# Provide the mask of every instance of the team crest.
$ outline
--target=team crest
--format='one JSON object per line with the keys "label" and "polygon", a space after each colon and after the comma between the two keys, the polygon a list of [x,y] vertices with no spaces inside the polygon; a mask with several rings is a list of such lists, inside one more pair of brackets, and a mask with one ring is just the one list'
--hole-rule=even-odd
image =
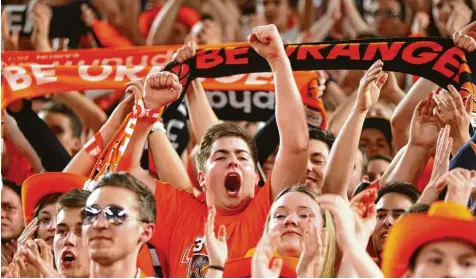
{"label": "team crest", "polygon": [[209,259],[207,255],[199,254],[195,254],[190,261],[188,266],[187,275],[188,278],[203,278],[206,276],[206,272],[208,268],[209,264]]}

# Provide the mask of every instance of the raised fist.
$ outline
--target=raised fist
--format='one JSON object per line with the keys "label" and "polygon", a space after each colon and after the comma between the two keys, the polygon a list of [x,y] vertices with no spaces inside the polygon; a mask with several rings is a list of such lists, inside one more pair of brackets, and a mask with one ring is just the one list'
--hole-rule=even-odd
{"label": "raised fist", "polygon": [[256,52],[264,58],[270,63],[280,59],[286,58],[287,59],[282,40],[277,29],[275,25],[271,24],[271,25],[260,26],[254,27],[251,34],[249,35],[248,40],[250,44]]}
{"label": "raised fist", "polygon": [[170,103],[176,100],[180,95],[182,87],[176,74],[167,72],[159,72],[155,73],[149,74],[146,78],[144,86],[144,103],[146,109],[157,109]]}
{"label": "raised fist", "polygon": [[172,58],[172,60],[178,63],[182,63],[196,55],[196,50],[197,52],[198,47],[196,43],[192,41],[191,41],[184,45],[175,52]]}

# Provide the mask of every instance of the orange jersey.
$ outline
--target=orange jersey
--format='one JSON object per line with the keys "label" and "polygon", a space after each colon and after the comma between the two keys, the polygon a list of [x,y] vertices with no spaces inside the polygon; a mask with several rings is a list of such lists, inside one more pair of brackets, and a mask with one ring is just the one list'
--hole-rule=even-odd
{"label": "orange jersey", "polygon": [[[204,240],[204,226],[207,218],[208,208],[204,199],[197,199],[191,194],[175,188],[169,184],[165,184],[158,181],[155,194],[157,207],[156,232],[150,242],[156,247],[163,273],[165,277],[205,277],[209,262]],[[216,216],[215,225],[217,231],[221,224],[226,226],[227,240],[229,259],[244,257],[248,250],[256,246],[263,233],[266,219],[272,202],[271,200],[270,179],[266,184],[261,188],[243,211],[233,216]]]}

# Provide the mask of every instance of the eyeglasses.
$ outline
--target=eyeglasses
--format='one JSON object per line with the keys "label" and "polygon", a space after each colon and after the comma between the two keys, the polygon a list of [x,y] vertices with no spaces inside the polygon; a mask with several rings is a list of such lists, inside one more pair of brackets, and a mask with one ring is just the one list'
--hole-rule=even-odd
{"label": "eyeglasses", "polygon": [[89,225],[95,222],[98,218],[100,213],[102,212],[105,219],[111,224],[116,225],[120,225],[124,223],[128,216],[129,216],[141,222],[147,222],[136,217],[128,214],[126,209],[118,206],[110,205],[102,208],[97,206],[89,206],[82,209],[81,214],[81,218],[83,225]]}

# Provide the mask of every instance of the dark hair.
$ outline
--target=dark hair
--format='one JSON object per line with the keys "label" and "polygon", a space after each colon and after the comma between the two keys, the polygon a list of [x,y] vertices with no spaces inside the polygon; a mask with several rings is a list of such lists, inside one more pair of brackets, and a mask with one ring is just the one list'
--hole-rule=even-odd
{"label": "dark hair", "polygon": [[476,202],[473,201],[473,203],[471,207],[471,211],[472,215],[476,217]]}
{"label": "dark hair", "polygon": [[203,171],[205,167],[205,164],[208,159],[210,155],[212,146],[214,142],[221,138],[228,137],[236,137],[244,140],[248,147],[255,166],[257,165],[258,158],[256,145],[253,137],[243,128],[238,125],[231,123],[226,122],[215,125],[207,130],[200,143],[199,149],[196,156],[196,163],[199,171]]}
{"label": "dark hair", "polygon": [[150,189],[135,177],[125,172],[121,172],[117,173],[111,172],[102,176],[94,186],[92,192],[100,188],[105,186],[109,186],[121,188],[129,190],[135,193],[138,201],[139,205],[138,211],[140,220],[149,223],[154,223],[156,218],[156,202],[153,194]]}
{"label": "dark hair", "polygon": [[371,184],[370,182],[365,181],[363,182],[362,182],[356,187],[352,196],[355,196],[360,193],[367,189]]}
{"label": "dark hair", "polygon": [[418,255],[421,251],[424,246],[424,245],[420,247],[419,246],[416,250],[411,256],[409,262],[409,270],[414,270],[416,264],[416,260]]}
{"label": "dark hair", "polygon": [[404,182],[392,181],[387,183],[384,187],[383,187],[379,189],[377,198],[375,202],[376,203],[385,195],[389,193],[396,193],[401,194],[409,198],[412,202],[412,203],[416,203],[418,200],[421,194],[412,184]]}
{"label": "dark hair", "polygon": [[15,182],[5,179],[2,178],[2,184],[7,187],[8,187],[14,191],[18,196],[19,194],[20,199],[22,199],[21,196],[21,186],[16,184]]}
{"label": "dark hair", "polygon": [[[441,35],[436,25],[432,10],[433,10],[433,2],[432,0],[428,0],[429,2],[430,9],[429,10],[429,24],[427,30],[427,32],[428,36],[437,37],[441,37]],[[465,3],[469,8],[472,12],[471,21],[469,22],[472,22],[476,20],[476,14],[475,9],[473,6],[472,0],[464,0]]]}
{"label": "dark hair", "polygon": [[86,204],[87,198],[89,197],[90,193],[89,191],[81,189],[73,189],[68,192],[60,196],[58,201],[57,202],[57,208],[58,212],[64,208],[83,208]]}
{"label": "dark hair", "polygon": [[319,128],[309,126],[309,140],[318,140],[324,142],[328,147],[330,151],[335,141],[335,137],[333,136],[328,132]]}
{"label": "dark hair", "polygon": [[406,210],[405,215],[415,213],[427,213],[430,207],[430,205],[428,204],[419,203],[415,203]]}
{"label": "dark hair", "polygon": [[375,156],[371,156],[368,158],[368,162],[375,160],[383,160],[389,163],[391,163],[392,159],[390,157],[382,155],[373,155]]}
{"label": "dark hair", "polygon": [[209,21],[214,21],[214,17],[209,13],[202,13],[200,17],[200,21],[211,20]]}
{"label": "dark hair", "polygon": [[56,193],[52,193],[45,196],[40,199],[35,208],[33,215],[33,217],[38,217],[39,214],[42,209],[48,205],[56,203],[62,194],[63,193],[57,192]]}
{"label": "dark hair", "polygon": [[[78,138],[81,137],[82,133],[82,129],[83,129],[81,120],[80,119],[71,109],[66,106],[62,104],[56,103],[52,103],[46,107],[41,111],[46,112],[57,113],[66,115],[70,120],[71,127],[72,131],[74,137]],[[64,93],[62,94],[66,94],[68,93]]]}

